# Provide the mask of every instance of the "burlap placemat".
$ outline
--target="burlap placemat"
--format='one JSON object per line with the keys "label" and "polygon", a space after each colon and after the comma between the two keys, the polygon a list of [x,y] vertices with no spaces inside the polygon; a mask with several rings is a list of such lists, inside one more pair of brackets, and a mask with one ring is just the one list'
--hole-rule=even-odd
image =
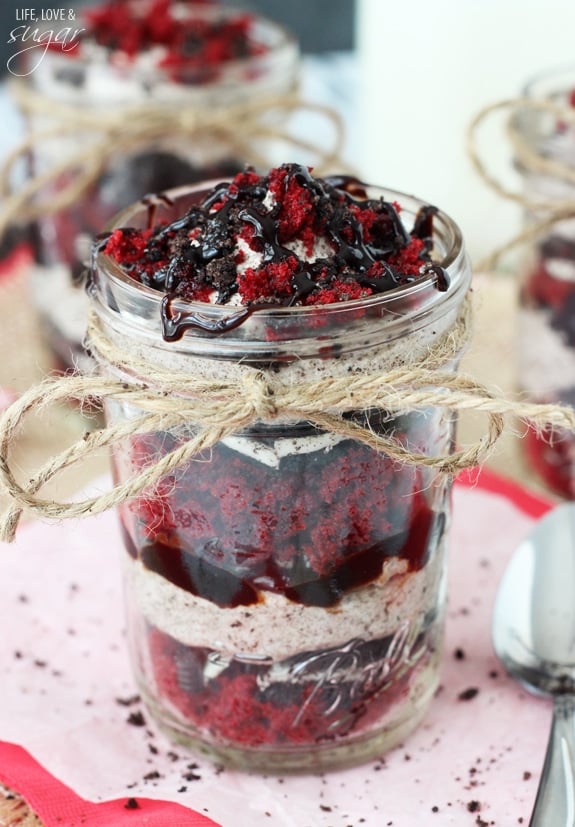
{"label": "burlap placemat", "polygon": [[21,798],[5,788],[0,787],[0,827],[42,827],[42,823]]}

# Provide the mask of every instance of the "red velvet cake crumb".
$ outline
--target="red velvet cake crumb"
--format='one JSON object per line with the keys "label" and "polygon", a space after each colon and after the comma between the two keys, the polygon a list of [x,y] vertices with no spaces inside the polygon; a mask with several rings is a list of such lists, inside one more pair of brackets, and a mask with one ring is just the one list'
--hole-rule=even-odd
{"label": "red velvet cake crumb", "polygon": [[151,230],[138,231],[127,229],[124,230],[116,229],[111,234],[107,240],[103,251],[119,263],[124,264],[138,263],[144,256],[146,248],[147,242],[151,234]]}
{"label": "red velvet cake crumb", "polygon": [[[206,73],[206,80],[213,76],[209,73],[223,64],[263,54],[267,51],[266,45],[256,40],[253,34],[253,16],[243,12],[226,15],[203,16],[184,3],[173,0],[125,1],[109,0],[109,2],[87,9],[83,16],[84,30],[79,34],[78,46],[72,54],[81,55],[84,44],[92,42],[108,50],[112,61],[133,60],[137,54],[158,50],[157,66],[166,70],[177,80],[184,80],[189,71]],[[210,0],[194,0],[194,5],[211,6]],[[49,48],[60,49],[62,44],[52,42]]]}

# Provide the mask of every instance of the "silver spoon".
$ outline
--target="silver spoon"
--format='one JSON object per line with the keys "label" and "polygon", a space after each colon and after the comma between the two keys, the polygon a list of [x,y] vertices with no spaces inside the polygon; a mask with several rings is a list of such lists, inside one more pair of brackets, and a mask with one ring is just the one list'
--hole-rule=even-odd
{"label": "silver spoon", "polygon": [[532,533],[516,550],[501,580],[495,603],[492,634],[495,651],[508,672],[530,690],[552,696],[554,701],[552,725],[539,787],[529,827],[575,827],[575,503],[565,503],[555,508],[537,523]]}

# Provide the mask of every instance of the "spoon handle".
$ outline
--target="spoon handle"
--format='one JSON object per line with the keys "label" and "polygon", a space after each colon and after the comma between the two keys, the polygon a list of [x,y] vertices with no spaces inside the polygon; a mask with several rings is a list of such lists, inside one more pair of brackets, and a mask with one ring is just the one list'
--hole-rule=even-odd
{"label": "spoon handle", "polygon": [[575,695],[557,695],[554,701],[552,724],[541,778],[529,827],[575,827]]}

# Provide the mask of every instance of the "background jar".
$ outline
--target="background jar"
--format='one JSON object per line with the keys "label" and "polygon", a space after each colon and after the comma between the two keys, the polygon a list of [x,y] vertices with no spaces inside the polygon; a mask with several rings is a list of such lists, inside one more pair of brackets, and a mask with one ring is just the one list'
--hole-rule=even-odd
{"label": "background jar", "polygon": [[[123,555],[130,652],[139,689],[153,716],[173,738],[226,764],[262,772],[316,771],[352,765],[375,756],[401,741],[420,721],[438,685],[446,595],[446,546],[450,522],[450,477],[428,467],[400,463],[358,441],[281,414],[229,435],[118,510],[126,547]],[[182,405],[185,401],[185,376],[241,382],[255,375],[294,386],[323,377],[346,377],[389,369],[421,358],[440,336],[453,329],[469,286],[470,272],[459,229],[441,212],[435,217],[435,250],[451,281],[445,293],[437,289],[434,277],[380,296],[320,307],[276,308],[255,311],[237,328],[219,334],[189,328],[177,342],[162,339],[160,313],[162,294],[134,282],[115,262],[100,253],[94,260],[90,294],[102,333],[128,357],[148,366],[144,376],[118,369],[95,348],[101,372],[131,383],[153,384],[157,369],[182,372]],[[451,453],[456,417],[444,409],[426,409],[392,415],[382,409],[361,409],[345,415],[379,434],[393,435],[414,450],[434,456]],[[192,417],[179,427],[132,436],[112,452],[115,481],[121,483],[198,432]],[[171,195],[175,206],[158,205],[157,221],[173,221],[205,193],[200,187]],[[226,318],[231,308],[175,301],[172,312],[200,314],[204,324]],[[367,196],[399,202],[407,228],[421,205],[416,199],[370,186]],[[108,400],[104,408],[108,423],[138,422],[143,413],[139,406]],[[147,226],[147,208],[141,203],[119,215],[114,226]],[[456,372],[459,354],[443,369]]]}
{"label": "background jar", "polygon": [[[540,109],[524,109],[515,116],[515,126],[527,147],[543,159],[554,162],[571,171],[571,180],[563,176],[560,169],[556,174],[542,172],[517,164],[523,179],[524,195],[529,201],[546,202],[546,206],[526,209],[525,220],[526,229],[549,217],[551,210],[567,203],[573,204],[572,216],[557,221],[537,236],[521,266],[518,319],[518,388],[533,402],[575,405],[575,124],[562,121],[557,113]],[[575,497],[575,437],[570,433],[557,429],[539,434],[531,428],[524,439],[526,452],[534,468],[554,491],[569,498]],[[549,101],[568,111],[575,105],[575,66],[561,71],[549,73],[537,78],[526,87],[525,96],[536,101]]]}
{"label": "background jar", "polygon": [[[98,124],[110,117],[120,118],[118,131],[98,155],[96,179],[80,190],[70,206],[41,216],[32,227],[35,262],[31,274],[31,296],[47,343],[61,366],[85,365],[86,358],[82,344],[87,320],[87,300],[79,279],[86,266],[92,239],[116,212],[146,194],[218,176],[226,177],[242,168],[247,163],[274,152],[270,142],[253,135],[244,141],[238,116],[223,130],[189,134],[172,126],[174,117],[179,114],[200,118],[221,115],[241,105],[288,95],[295,87],[299,65],[299,50],[290,33],[271,21],[255,16],[251,30],[253,39],[266,47],[265,53],[179,74],[176,79],[167,69],[158,69],[151,54],[143,53],[136,62],[111,61],[101,48],[77,55],[49,49],[36,69],[37,49],[27,54],[32,66],[23,67],[22,94],[16,94],[28,132],[56,130],[56,137],[35,142],[30,157],[30,175],[41,175],[85,147],[87,155],[81,166],[64,171],[42,194],[47,203],[93,166],[92,146],[102,142]],[[126,142],[122,136],[122,119],[128,128],[133,110],[149,110],[156,118],[166,113],[166,127],[162,135],[150,138],[145,131]],[[184,14],[202,19],[232,20],[243,13],[236,10],[212,6],[174,3]],[[271,114],[265,124],[277,123]],[[80,17],[74,25],[83,25]]]}

